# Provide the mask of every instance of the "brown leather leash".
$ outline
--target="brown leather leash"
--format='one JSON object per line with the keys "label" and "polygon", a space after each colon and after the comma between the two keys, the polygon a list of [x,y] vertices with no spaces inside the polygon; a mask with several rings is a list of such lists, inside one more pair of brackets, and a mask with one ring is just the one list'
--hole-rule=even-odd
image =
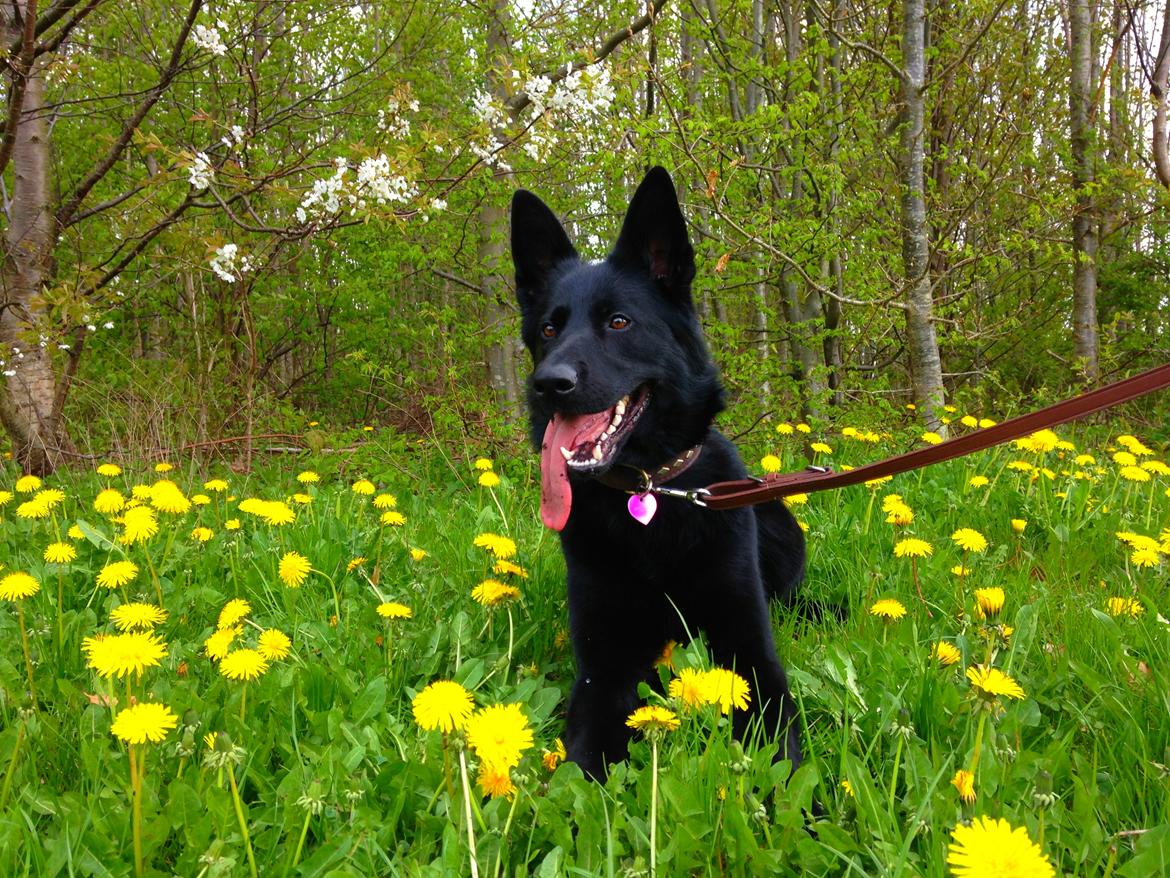
{"label": "brown leather leash", "polygon": [[810,467],[803,471],[779,474],[768,474],[763,477],[713,483],[706,488],[668,491],[695,504],[717,510],[724,510],[757,504],[795,494],[849,486],[950,460],[1077,419],[1170,386],[1170,363],[996,425],[933,445],[845,471],[836,472],[824,467]]}

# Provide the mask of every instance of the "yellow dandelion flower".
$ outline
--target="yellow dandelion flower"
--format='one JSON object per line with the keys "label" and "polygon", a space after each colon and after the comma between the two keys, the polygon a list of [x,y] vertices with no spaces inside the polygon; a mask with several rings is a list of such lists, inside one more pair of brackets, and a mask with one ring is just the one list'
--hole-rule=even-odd
{"label": "yellow dandelion flower", "polygon": [[975,589],[975,597],[981,615],[992,618],[998,615],[1005,603],[1005,592],[1000,586]]}
{"label": "yellow dandelion flower", "polygon": [[28,519],[37,519],[49,517],[51,510],[46,504],[35,498],[18,505],[16,511],[16,515],[21,518]]}
{"label": "yellow dandelion flower", "polygon": [[358,556],[348,561],[346,569],[347,573],[352,572],[359,567],[367,563],[367,559],[362,556]]}
{"label": "yellow dandelion flower", "polygon": [[1140,548],[1133,550],[1130,560],[1135,567],[1142,568],[1156,567],[1159,562],[1159,550],[1147,548]]}
{"label": "yellow dandelion flower", "polygon": [[477,535],[474,540],[474,545],[485,549],[492,553],[497,559],[507,559],[512,557],[516,554],[517,548],[515,542],[509,538],[488,532]]}
{"label": "yellow dandelion flower", "polygon": [[372,500],[372,505],[379,510],[395,509],[397,505],[397,499],[395,495],[388,493],[380,493]]}
{"label": "yellow dandelion flower", "polygon": [[840,781],[840,786],[847,796],[851,798],[855,797],[854,789],[851,783],[847,778]]}
{"label": "yellow dandelion flower", "polygon": [[492,798],[510,797],[516,791],[509,770],[498,768],[486,761],[481,764],[477,777],[477,784],[482,792]]}
{"label": "yellow dandelion flower", "polygon": [[217,629],[231,628],[248,616],[252,610],[250,603],[246,600],[241,598],[235,598],[228,601],[222,609],[217,622]]}
{"label": "yellow dandelion flower", "polygon": [[872,615],[888,621],[895,621],[906,615],[906,609],[902,603],[894,599],[881,599],[876,602],[869,608],[868,612]]}
{"label": "yellow dandelion flower", "polygon": [[833,449],[827,443],[819,442],[813,442],[809,447],[813,452],[823,454],[830,455],[833,453]]}
{"label": "yellow dandelion flower", "polygon": [[476,470],[481,471],[488,471],[493,469],[493,460],[483,457],[481,457],[476,459],[473,465]]}
{"label": "yellow dandelion flower", "polygon": [[229,487],[229,483],[223,479],[216,478],[208,480],[203,483],[203,488],[214,493],[224,493],[228,491]]}
{"label": "yellow dandelion flower", "polygon": [[306,506],[311,504],[313,500],[313,496],[303,493],[294,493],[291,497],[292,501],[297,504]]}
{"label": "yellow dandelion flower", "polygon": [[961,659],[961,652],[957,647],[946,641],[939,641],[931,645],[931,657],[937,661],[940,666],[947,667],[954,665]]}
{"label": "yellow dandelion flower", "polygon": [[118,514],[124,507],[126,502],[124,496],[118,490],[111,488],[107,488],[100,491],[93,501],[93,508],[99,513],[105,515]]}
{"label": "yellow dandelion flower", "polygon": [[5,490],[0,490],[0,506],[6,506],[13,500],[14,496],[12,492]]}
{"label": "yellow dandelion flower", "polygon": [[769,454],[761,458],[760,465],[762,470],[767,473],[778,472],[782,466],[782,461],[775,455]]}
{"label": "yellow dandelion flower", "polygon": [[493,579],[486,579],[472,590],[472,598],[477,602],[486,607],[493,607],[511,600],[517,599],[520,595],[519,589],[514,586],[505,584]]}
{"label": "yellow dandelion flower", "polygon": [[888,512],[885,522],[891,524],[901,526],[905,526],[911,523],[914,519],[914,513],[910,506],[902,503],[889,507]]}
{"label": "yellow dandelion flower", "polygon": [[40,589],[40,583],[30,574],[23,572],[12,572],[0,579],[0,600],[15,601],[30,597],[38,593]]}
{"label": "yellow dandelion flower", "polygon": [[806,435],[811,433],[811,427],[807,423],[801,422],[795,425],[796,431]]}
{"label": "yellow dandelion flower", "polygon": [[123,519],[123,533],[120,539],[124,544],[134,544],[147,541],[159,532],[159,524],[152,508],[145,506],[141,506],[126,510]]}
{"label": "yellow dandelion flower", "polygon": [[669,710],[659,706],[652,705],[637,708],[626,720],[627,726],[645,733],[655,731],[663,732],[677,730],[681,724],[676,714]]}
{"label": "yellow dandelion flower", "polygon": [[783,435],[793,435],[794,429],[792,425],[786,422],[777,425],[775,429],[778,434]]}
{"label": "yellow dandelion flower", "polygon": [[977,665],[967,669],[966,675],[981,698],[992,702],[1001,696],[1016,699],[1023,699],[1025,695],[1024,691],[1015,680],[996,668],[983,665]]}
{"label": "yellow dandelion flower", "polygon": [[156,743],[160,742],[178,725],[178,717],[166,706],[158,703],[144,702],[127,707],[120,711],[111,726],[111,733],[124,742],[131,744]]}
{"label": "yellow dandelion flower", "polygon": [[170,463],[164,462],[159,462],[154,467],[154,472],[161,474],[169,472],[174,469]]}
{"label": "yellow dandelion flower", "polygon": [[287,657],[291,650],[291,640],[283,631],[273,628],[263,630],[258,638],[257,650],[263,658],[269,661],[281,660]]}
{"label": "yellow dandelion flower", "polygon": [[951,785],[955,787],[961,800],[965,803],[972,804],[976,799],[976,795],[974,783],[975,778],[973,773],[967,770],[959,769],[951,780]]}
{"label": "yellow dandelion flower", "polygon": [[485,471],[478,476],[478,484],[483,487],[494,488],[500,484],[500,478],[494,471]]}
{"label": "yellow dandelion flower", "polygon": [[983,475],[973,475],[968,481],[968,486],[975,488],[987,486],[990,482],[989,478]]}
{"label": "yellow dandelion flower", "polygon": [[376,611],[378,615],[384,618],[394,620],[411,618],[413,614],[411,609],[405,605],[397,602],[382,602],[377,606]]}
{"label": "yellow dandelion flower", "polygon": [[121,475],[122,469],[119,465],[111,463],[104,463],[99,465],[96,469],[97,474],[106,477],[115,477]]}
{"label": "yellow dandelion flower", "polygon": [[406,518],[402,513],[395,510],[390,510],[382,513],[380,519],[381,525],[396,527],[401,526],[406,523]]}
{"label": "yellow dandelion flower", "polygon": [[1055,870],[1038,845],[1033,842],[1024,827],[1014,828],[1005,820],[983,816],[976,818],[970,826],[958,825],[952,832],[952,840],[948,847],[947,862],[956,878],[1054,878]]}
{"label": "yellow dandelion flower", "polygon": [[412,560],[416,562],[420,561],[427,556],[428,553],[424,550],[420,548],[412,547],[410,553]]}
{"label": "yellow dandelion flower", "polygon": [[171,514],[183,514],[190,510],[191,503],[174,482],[167,480],[160,480],[151,487],[150,503],[158,511]]}
{"label": "yellow dandelion flower", "polygon": [[55,542],[47,546],[43,554],[44,560],[49,563],[62,564],[66,564],[71,562],[76,559],[77,553],[75,547],[68,543],[60,542]]}
{"label": "yellow dandelion flower", "polygon": [[205,543],[213,539],[214,533],[210,528],[200,526],[193,529],[191,533],[191,538],[200,543]]}
{"label": "yellow dandelion flower", "polygon": [[519,704],[488,706],[477,711],[467,720],[466,731],[468,742],[480,760],[498,770],[514,769],[519,763],[524,751],[533,747],[533,735],[530,725]]}
{"label": "yellow dandelion flower", "polygon": [[98,585],[108,589],[118,588],[129,583],[137,576],[139,569],[134,562],[127,560],[110,562],[99,571],[96,580]]}
{"label": "yellow dandelion flower", "polygon": [[782,498],[786,505],[790,507],[804,505],[808,502],[808,493],[795,493]]}
{"label": "yellow dandelion flower", "polygon": [[423,729],[429,731],[437,729],[446,732],[465,728],[474,706],[471,694],[460,684],[450,681],[436,681],[423,688],[412,700],[412,712],[416,722]]}
{"label": "yellow dandelion flower", "polygon": [[374,494],[376,489],[373,483],[367,480],[363,479],[354,483],[351,487],[353,493],[365,496]]}
{"label": "yellow dandelion flower", "polygon": [[315,484],[319,482],[320,478],[317,472],[310,470],[306,470],[299,473],[296,477],[297,481],[302,484]]}
{"label": "yellow dandelion flower", "polygon": [[920,436],[920,440],[931,445],[938,445],[943,441],[942,437],[937,432],[931,431],[927,431]]}
{"label": "yellow dandelion flower", "polygon": [[1153,474],[1164,476],[1170,475],[1170,466],[1161,461],[1155,460],[1141,462],[1141,468]]}
{"label": "yellow dandelion flower", "polygon": [[1010,524],[1013,531],[1018,534],[1023,534],[1028,524],[1027,520],[1021,519],[1011,519]]}
{"label": "yellow dandelion flower", "polygon": [[1137,616],[1144,613],[1145,609],[1143,605],[1133,598],[1129,597],[1110,597],[1106,603],[1106,608],[1110,615],[1115,617],[1122,616]]}
{"label": "yellow dandelion flower", "polygon": [[970,428],[976,428],[978,425],[978,420],[974,417],[970,415],[965,415],[961,417],[960,422],[964,426]]}
{"label": "yellow dandelion flower", "polygon": [[239,530],[241,526],[241,521],[237,518],[233,518],[225,521],[224,524],[225,529],[231,531]]}
{"label": "yellow dandelion flower", "polygon": [[986,538],[979,532],[971,528],[961,528],[952,534],[952,539],[962,550],[977,553],[985,551],[988,546]]}
{"label": "yellow dandelion flower", "polygon": [[259,650],[248,648],[243,648],[229,652],[219,663],[220,674],[228,679],[248,681],[258,678],[268,669],[268,660]]}
{"label": "yellow dandelion flower", "polygon": [[243,630],[242,625],[217,630],[204,641],[204,653],[214,661],[222,660],[228,653],[237,636],[241,634]]}
{"label": "yellow dandelion flower", "polygon": [[707,704],[713,703],[714,699],[704,672],[691,668],[683,668],[670,682],[668,686],[668,693],[671,698],[679,699],[687,708],[697,708]]}
{"label": "yellow dandelion flower", "polygon": [[1029,462],[1020,460],[1016,460],[1007,464],[1007,469],[1022,472],[1031,472],[1037,468]]}
{"label": "yellow dandelion flower", "polygon": [[110,616],[112,622],[119,631],[144,630],[148,631],[166,621],[167,615],[165,610],[152,604],[137,602],[131,602],[119,606],[112,610]]}
{"label": "yellow dandelion flower", "polygon": [[896,557],[922,557],[931,555],[933,552],[933,548],[930,543],[924,540],[916,538],[908,538],[900,541],[894,546],[894,552]]}
{"label": "yellow dandelion flower", "polygon": [[265,504],[260,516],[269,524],[278,526],[293,523],[296,517],[292,509],[283,502],[279,501],[272,501]]}
{"label": "yellow dandelion flower", "polygon": [[971,572],[970,569],[960,564],[954,566],[949,570],[952,574],[960,578],[968,576]]}
{"label": "yellow dandelion flower", "polygon": [[1118,473],[1120,477],[1128,481],[1137,483],[1141,483],[1150,481],[1152,477],[1149,471],[1139,466],[1133,465],[1121,467]]}
{"label": "yellow dandelion flower", "polygon": [[706,680],[705,684],[709,689],[711,702],[718,704],[721,712],[726,715],[730,713],[733,707],[740,710],[746,710],[750,701],[750,687],[745,679],[733,671],[721,668],[714,668],[706,673]]}
{"label": "yellow dandelion flower", "polygon": [[529,578],[526,570],[520,566],[507,560],[499,560],[493,566],[493,572],[498,575],[510,575],[525,579]]}
{"label": "yellow dandelion flower", "polygon": [[557,766],[566,759],[567,754],[561,738],[555,739],[553,749],[543,751],[542,763],[545,769],[549,771],[554,771]]}
{"label": "yellow dandelion flower", "polygon": [[1136,465],[1137,461],[1137,457],[1133,454],[1127,451],[1120,451],[1112,454],[1112,459],[1118,466],[1125,467]]}
{"label": "yellow dandelion flower", "polygon": [[306,557],[296,552],[287,552],[281,559],[278,566],[278,574],[283,583],[290,588],[297,589],[303,585],[312,569],[312,564]]}
{"label": "yellow dandelion flower", "polygon": [[892,480],[893,476],[883,476],[864,481],[865,486],[871,489],[875,489]]}
{"label": "yellow dandelion flower", "polygon": [[41,488],[42,482],[40,478],[34,475],[29,474],[23,476],[17,480],[14,486],[17,493],[32,493]]}
{"label": "yellow dandelion flower", "polygon": [[1074,463],[1078,466],[1083,467],[1096,465],[1096,460],[1093,455],[1086,453],[1078,454],[1074,459]]}
{"label": "yellow dandelion flower", "polygon": [[76,523],[71,525],[67,531],[67,535],[70,539],[77,540],[84,539],[84,534]]}
{"label": "yellow dandelion flower", "polygon": [[105,679],[114,676],[122,678],[133,674],[140,677],[146,668],[157,666],[168,654],[165,643],[151,632],[127,632],[87,641],[88,652],[87,665]]}

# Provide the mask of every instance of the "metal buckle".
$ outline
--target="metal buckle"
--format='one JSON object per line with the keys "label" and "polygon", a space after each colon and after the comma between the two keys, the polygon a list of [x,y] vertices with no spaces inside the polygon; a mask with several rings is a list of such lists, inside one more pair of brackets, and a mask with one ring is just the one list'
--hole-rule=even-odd
{"label": "metal buckle", "polygon": [[831,467],[815,465],[808,465],[805,471],[816,473],[829,473],[833,472]]}
{"label": "metal buckle", "polygon": [[649,491],[656,494],[683,499],[697,506],[706,507],[707,505],[704,498],[710,495],[710,491],[706,488],[688,489],[679,489],[662,486],[650,485]]}

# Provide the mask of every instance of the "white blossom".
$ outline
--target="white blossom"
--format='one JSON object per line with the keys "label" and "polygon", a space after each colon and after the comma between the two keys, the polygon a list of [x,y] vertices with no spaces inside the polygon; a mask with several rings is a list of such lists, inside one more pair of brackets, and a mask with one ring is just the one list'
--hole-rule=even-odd
{"label": "white blossom", "polygon": [[[226,55],[227,47],[216,27],[197,24],[191,30],[191,40],[197,46],[217,56]],[[221,26],[223,22],[218,22]]]}
{"label": "white blossom", "polygon": [[190,186],[194,189],[199,190],[208,188],[214,180],[214,171],[208,156],[202,152],[196,152],[193,163],[188,169]]}
{"label": "white blossom", "polygon": [[228,242],[217,249],[209,261],[210,268],[218,277],[227,282],[234,282],[240,279],[242,275],[254,269],[254,262],[250,256],[240,254],[238,245]]}

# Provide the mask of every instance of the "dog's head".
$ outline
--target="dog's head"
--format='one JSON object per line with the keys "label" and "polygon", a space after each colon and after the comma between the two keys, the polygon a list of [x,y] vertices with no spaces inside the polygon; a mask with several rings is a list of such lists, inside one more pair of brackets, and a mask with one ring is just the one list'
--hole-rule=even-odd
{"label": "dog's head", "polygon": [[523,338],[535,365],[527,386],[533,440],[542,447],[542,517],[547,525],[560,531],[568,519],[571,496],[569,476],[597,476],[619,462],[650,471],[699,441],[722,404],[722,387],[704,343],[691,298],[690,285],[695,273],[694,254],[670,176],[659,166],[649,171],[632,198],[614,249],[603,262],[582,262],[555,214],[538,198],[525,190],[516,191],[512,202],[511,237]]}

